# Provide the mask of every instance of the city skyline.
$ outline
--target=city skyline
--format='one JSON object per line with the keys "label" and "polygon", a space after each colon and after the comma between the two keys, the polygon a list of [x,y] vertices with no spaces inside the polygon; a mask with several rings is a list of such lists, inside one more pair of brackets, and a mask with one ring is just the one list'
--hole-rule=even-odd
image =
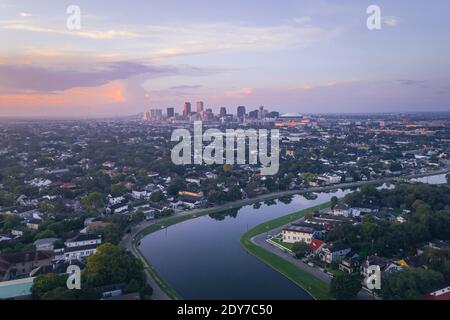
{"label": "city skyline", "polygon": [[[179,112],[184,101],[205,101],[205,108],[213,108],[215,113],[222,107],[236,111],[237,106],[246,106],[248,112],[261,105],[281,113],[357,113],[450,111],[450,64],[448,60],[450,24],[446,16],[450,5],[444,1],[436,1],[433,6],[423,3],[377,1],[382,13],[382,29],[371,31],[366,26],[368,1],[348,2],[338,5],[328,1],[239,2],[215,3],[196,1],[188,5],[180,0],[165,4],[155,2],[133,1],[126,5],[103,2],[76,1],[81,10],[81,30],[66,30],[67,4],[47,0],[39,3],[4,1],[0,5],[0,36],[8,40],[0,43],[0,117],[34,117],[83,118],[133,115],[157,108],[164,109],[172,107]],[[197,110],[197,105],[191,105],[192,110]]]}

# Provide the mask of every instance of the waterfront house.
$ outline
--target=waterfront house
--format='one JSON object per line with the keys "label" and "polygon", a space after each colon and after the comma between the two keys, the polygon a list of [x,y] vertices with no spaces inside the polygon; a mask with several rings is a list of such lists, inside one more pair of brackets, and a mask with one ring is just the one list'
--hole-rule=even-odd
{"label": "waterfront house", "polygon": [[359,255],[355,253],[350,253],[343,257],[340,263],[339,264],[339,270],[350,274],[357,273],[359,272],[361,264],[361,259]]}
{"label": "waterfront house", "polygon": [[80,234],[75,237],[65,242],[65,246],[64,250],[58,250],[58,256],[63,257],[63,259],[67,261],[74,260],[81,260],[86,258],[92,254],[96,253],[96,248],[102,243],[102,239],[101,235],[89,234]]}
{"label": "waterfront house", "polygon": [[329,264],[336,261],[339,261],[351,251],[351,249],[349,246],[345,245],[341,242],[328,242],[322,249],[319,255],[323,261]]}

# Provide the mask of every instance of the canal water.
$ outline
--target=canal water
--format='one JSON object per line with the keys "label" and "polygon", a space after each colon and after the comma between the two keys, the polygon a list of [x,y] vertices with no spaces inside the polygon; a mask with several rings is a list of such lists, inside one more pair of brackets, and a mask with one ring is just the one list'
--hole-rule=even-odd
{"label": "canal water", "polygon": [[234,210],[200,217],[186,221],[148,235],[141,240],[140,250],[155,268],[161,277],[185,299],[312,299],[309,294],[285,277],[245,251],[240,243],[240,237],[249,229],[263,222],[329,201],[333,195],[340,197],[351,191],[340,191],[319,194],[316,199],[310,200],[298,195],[260,203],[256,205],[250,205]]}
{"label": "canal water", "polygon": [[[278,272],[274,270],[245,251],[240,243],[241,236],[249,229],[263,222],[329,201],[332,196],[341,197],[352,191],[335,190],[337,191],[318,193],[316,199],[309,200],[302,196],[297,195],[264,202],[254,205],[249,205],[230,211],[200,217],[177,224],[148,235],[141,240],[140,250],[155,268],[161,277],[185,299],[253,299],[257,300],[272,299],[313,299],[308,293]],[[442,178],[429,178],[427,182],[431,183],[442,180]],[[393,185],[384,185],[380,188],[389,188]]]}

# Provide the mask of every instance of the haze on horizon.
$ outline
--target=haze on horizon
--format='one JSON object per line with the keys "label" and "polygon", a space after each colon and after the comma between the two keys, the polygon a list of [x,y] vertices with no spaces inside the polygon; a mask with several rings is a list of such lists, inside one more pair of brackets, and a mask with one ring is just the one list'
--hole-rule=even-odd
{"label": "haze on horizon", "polygon": [[[154,108],[174,107],[180,113],[184,101],[205,101],[205,107],[215,109],[224,106],[233,113],[238,105],[246,105],[248,110],[263,104],[268,109],[284,112],[315,113],[338,113],[450,111],[450,22],[448,18],[450,3],[445,0],[428,1],[387,0],[365,1],[297,0],[240,1],[234,0],[225,2],[202,0],[147,1],[131,0],[125,3],[112,3],[106,0],[44,1],[22,1],[2,0],[0,4],[0,77],[0,117],[89,117],[130,115]],[[372,4],[381,6],[382,30],[369,31],[366,26],[366,8]],[[66,29],[67,7],[73,3],[81,8],[81,30]]]}

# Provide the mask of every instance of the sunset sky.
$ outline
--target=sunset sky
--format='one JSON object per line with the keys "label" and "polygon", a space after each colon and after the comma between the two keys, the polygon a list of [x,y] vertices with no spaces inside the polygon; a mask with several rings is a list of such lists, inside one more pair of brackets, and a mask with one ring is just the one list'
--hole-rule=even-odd
{"label": "sunset sky", "polygon": [[[155,108],[175,107],[179,113],[184,101],[205,101],[205,106],[216,110],[223,105],[234,114],[238,105],[244,105],[250,110],[262,105],[271,110],[302,113],[438,111],[450,111],[450,1],[373,0],[335,1],[236,0],[226,1],[205,0],[127,1],[34,1],[0,0],[0,117],[88,117],[129,115]],[[382,15],[382,30],[369,31],[366,26],[366,8],[371,4],[380,5]],[[81,7],[81,30],[66,29],[67,7],[72,4]]]}

